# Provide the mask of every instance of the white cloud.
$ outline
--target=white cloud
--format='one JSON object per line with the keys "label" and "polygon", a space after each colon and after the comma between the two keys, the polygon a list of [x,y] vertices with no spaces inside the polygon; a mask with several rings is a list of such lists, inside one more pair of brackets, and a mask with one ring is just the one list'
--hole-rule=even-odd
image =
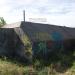
{"label": "white cloud", "polygon": [[23,20],[23,12],[22,12],[25,8],[26,12],[26,20],[29,20],[29,18],[46,18],[47,20],[46,24],[47,23],[56,24],[60,25],[64,25],[68,26],[75,27],[74,25],[75,23],[74,21],[75,17],[74,19],[75,15],[75,0],[4,0],[0,1],[0,16],[3,16],[7,22],[8,23],[12,23],[14,22]]}

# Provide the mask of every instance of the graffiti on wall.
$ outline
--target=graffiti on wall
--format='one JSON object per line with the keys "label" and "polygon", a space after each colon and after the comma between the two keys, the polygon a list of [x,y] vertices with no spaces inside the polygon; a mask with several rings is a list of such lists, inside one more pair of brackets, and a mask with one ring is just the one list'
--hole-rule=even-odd
{"label": "graffiti on wall", "polygon": [[[33,54],[36,55],[40,53],[46,54],[47,53],[56,49],[60,49],[62,44],[62,39],[63,39],[62,35],[58,32],[54,32],[51,34],[46,33],[48,34],[44,33],[41,33],[43,32],[39,33],[41,32],[37,33],[36,35],[36,38],[39,40],[33,43],[33,45],[32,50],[33,48]],[[46,37],[47,37],[47,38],[46,39]]]}

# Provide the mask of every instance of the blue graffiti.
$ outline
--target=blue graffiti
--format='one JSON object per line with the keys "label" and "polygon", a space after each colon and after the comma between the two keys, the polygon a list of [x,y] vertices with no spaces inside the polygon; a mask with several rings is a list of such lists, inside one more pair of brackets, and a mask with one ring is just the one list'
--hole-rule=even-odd
{"label": "blue graffiti", "polygon": [[61,48],[62,44],[63,36],[62,37],[61,33],[57,32],[54,32],[50,35],[52,35],[52,38],[54,42],[53,47],[54,51],[55,49],[58,50]]}
{"label": "blue graffiti", "polygon": [[51,35],[53,40],[56,41],[61,41],[63,39],[62,35],[58,32],[53,32]]}

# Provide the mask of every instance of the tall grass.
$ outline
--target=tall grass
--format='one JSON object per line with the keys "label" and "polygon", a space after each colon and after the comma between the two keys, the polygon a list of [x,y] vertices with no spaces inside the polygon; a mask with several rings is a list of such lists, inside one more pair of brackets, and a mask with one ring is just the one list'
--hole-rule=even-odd
{"label": "tall grass", "polygon": [[[14,63],[14,60],[10,60],[3,58],[5,59],[0,59],[0,75],[75,75],[75,62],[74,62],[72,67],[67,70],[66,72],[62,73],[56,71],[54,67],[57,67],[58,68],[59,63],[55,64],[51,64],[47,66],[43,65],[45,66],[41,66],[40,62],[39,61],[35,62],[35,64],[27,66],[24,65],[20,63],[16,62],[16,59]],[[63,67],[59,68],[60,69]]]}

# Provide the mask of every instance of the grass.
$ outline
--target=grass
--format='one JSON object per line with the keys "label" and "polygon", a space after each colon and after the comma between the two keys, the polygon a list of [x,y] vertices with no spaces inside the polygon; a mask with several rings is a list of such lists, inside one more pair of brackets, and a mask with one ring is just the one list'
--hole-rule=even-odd
{"label": "grass", "polygon": [[[49,63],[51,64],[47,63],[50,65],[45,65],[43,61],[39,61],[37,60],[32,64],[34,65],[27,65],[24,63],[22,63],[18,61],[15,60],[17,59],[9,59],[5,57],[0,58],[0,75],[75,75],[75,59],[74,61],[75,52],[74,54],[70,54],[68,55],[64,54],[60,54],[61,58],[62,57],[60,61],[56,62],[58,61],[54,62]],[[55,57],[52,59],[57,59]]]}
{"label": "grass", "polygon": [[25,66],[25,68],[23,65],[15,63],[13,63],[10,61],[0,59],[0,75],[25,75],[23,74],[29,70],[29,67]]}
{"label": "grass", "polygon": [[52,63],[50,66],[46,66],[46,68],[44,65],[43,69],[40,65],[39,67],[36,65],[39,65],[39,62],[37,62],[34,66],[30,65],[31,66],[26,66],[22,64],[9,60],[5,59],[0,59],[0,75],[75,75],[75,62],[74,62],[72,67],[67,70],[66,72],[62,73],[56,72],[55,69],[54,70]]}

